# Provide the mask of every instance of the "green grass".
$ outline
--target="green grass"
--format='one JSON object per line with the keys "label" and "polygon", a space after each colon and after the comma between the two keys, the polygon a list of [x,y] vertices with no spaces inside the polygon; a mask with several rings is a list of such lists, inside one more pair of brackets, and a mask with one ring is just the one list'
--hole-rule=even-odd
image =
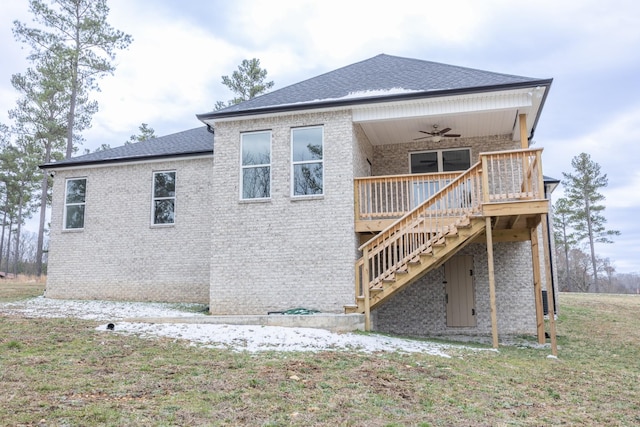
{"label": "green grass", "polygon": [[39,280],[33,279],[28,280],[21,278],[16,280],[12,279],[0,279],[0,302],[14,301],[38,296],[43,294],[45,286],[45,281],[44,277]]}
{"label": "green grass", "polygon": [[[94,330],[97,323],[72,319],[28,319],[12,316],[0,317],[0,425],[29,425],[136,426],[208,425],[305,426],[447,426],[454,425],[505,426],[572,425],[640,425],[640,297],[626,296],[562,294],[559,301],[561,313],[558,323],[559,359],[548,359],[549,349],[502,347],[499,352],[455,350],[451,359],[418,354],[372,354],[337,352],[303,353],[245,353],[201,348],[173,339],[145,339]],[[5,298],[0,284],[0,298]]]}

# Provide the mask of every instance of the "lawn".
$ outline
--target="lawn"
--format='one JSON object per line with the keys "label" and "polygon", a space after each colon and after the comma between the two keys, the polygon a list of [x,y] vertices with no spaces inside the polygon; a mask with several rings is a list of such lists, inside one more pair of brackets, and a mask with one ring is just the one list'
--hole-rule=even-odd
{"label": "lawn", "polygon": [[[197,347],[181,340],[140,338],[96,331],[97,322],[68,319],[30,319],[0,316],[0,424],[49,426],[158,425],[342,426],[559,425],[640,425],[640,296],[561,294],[558,327],[559,359],[548,359],[549,349],[501,347],[499,352],[457,350],[450,359],[419,354],[371,354],[338,352],[304,353],[242,353]],[[12,285],[0,280],[0,301],[30,297],[42,291],[36,284]]]}

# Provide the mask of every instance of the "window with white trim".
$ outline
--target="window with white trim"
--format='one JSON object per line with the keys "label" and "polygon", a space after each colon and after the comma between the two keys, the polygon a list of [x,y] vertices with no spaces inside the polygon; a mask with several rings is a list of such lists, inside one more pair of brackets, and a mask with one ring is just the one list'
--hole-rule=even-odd
{"label": "window with white trim", "polygon": [[65,186],[65,200],[64,217],[63,221],[65,230],[82,229],[84,228],[87,178],[75,178],[73,179],[67,179]]}
{"label": "window with white trim", "polygon": [[174,224],[175,220],[176,190],[176,171],[159,171],[153,173],[152,213],[152,224],[157,225],[163,225]]}
{"label": "window with white trim", "polygon": [[261,131],[241,134],[241,193],[240,195],[241,199],[265,199],[270,198],[271,180],[271,131]]}
{"label": "window with white trim", "polygon": [[292,129],[292,196],[302,196],[323,195],[323,126],[314,126],[314,127],[298,128]]}

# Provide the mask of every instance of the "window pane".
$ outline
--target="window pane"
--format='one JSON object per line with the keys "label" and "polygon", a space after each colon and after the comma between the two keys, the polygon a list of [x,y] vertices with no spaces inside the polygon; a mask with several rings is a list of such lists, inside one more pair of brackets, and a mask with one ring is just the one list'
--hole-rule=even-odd
{"label": "window pane", "polygon": [[303,195],[323,194],[323,167],[322,163],[309,163],[305,164],[300,164],[294,165],[294,196]]}
{"label": "window pane", "polygon": [[154,173],[154,197],[175,197],[175,182],[176,172],[163,172],[159,173]]}
{"label": "window pane", "polygon": [[73,205],[66,207],[66,218],[65,229],[78,229],[84,227],[84,219],[85,205]]}
{"label": "window pane", "polygon": [[242,134],[242,166],[253,165],[259,165],[270,164],[270,132],[262,132],[258,133]]}
{"label": "window pane", "polygon": [[307,128],[303,129],[293,129],[293,161],[295,162],[313,160],[322,160],[323,156],[323,133],[322,128]]}
{"label": "window pane", "polygon": [[411,173],[431,173],[438,172],[438,163],[437,152],[428,152],[424,153],[411,153]]}
{"label": "window pane", "polygon": [[167,200],[156,200],[154,203],[154,224],[170,224],[174,223],[174,200],[169,199]]}
{"label": "window pane", "polygon": [[243,176],[243,192],[242,190],[243,199],[260,198],[266,198],[270,197],[270,167],[255,167],[245,168],[242,170]]}
{"label": "window pane", "polygon": [[443,172],[466,170],[470,168],[470,151],[465,149],[466,150],[442,151],[443,167]]}
{"label": "window pane", "polygon": [[85,203],[86,185],[86,179],[77,179],[75,180],[67,180],[67,188],[66,203]]}

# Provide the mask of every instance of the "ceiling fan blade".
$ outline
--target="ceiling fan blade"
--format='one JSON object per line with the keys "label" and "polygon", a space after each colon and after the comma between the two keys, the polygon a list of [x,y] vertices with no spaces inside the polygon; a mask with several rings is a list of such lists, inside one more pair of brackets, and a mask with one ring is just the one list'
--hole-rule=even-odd
{"label": "ceiling fan blade", "polygon": [[418,132],[426,134],[433,136],[434,134],[433,132],[423,131],[424,130],[419,130]]}
{"label": "ceiling fan blade", "polygon": [[432,138],[432,136],[424,136],[426,137],[422,137],[413,139],[414,141],[430,138]]}
{"label": "ceiling fan blade", "polygon": [[462,136],[459,134],[447,134],[442,136],[447,137],[452,137],[456,138]]}
{"label": "ceiling fan blade", "polygon": [[441,135],[446,133],[450,131],[452,129],[450,128],[447,128],[443,129],[436,132]]}

